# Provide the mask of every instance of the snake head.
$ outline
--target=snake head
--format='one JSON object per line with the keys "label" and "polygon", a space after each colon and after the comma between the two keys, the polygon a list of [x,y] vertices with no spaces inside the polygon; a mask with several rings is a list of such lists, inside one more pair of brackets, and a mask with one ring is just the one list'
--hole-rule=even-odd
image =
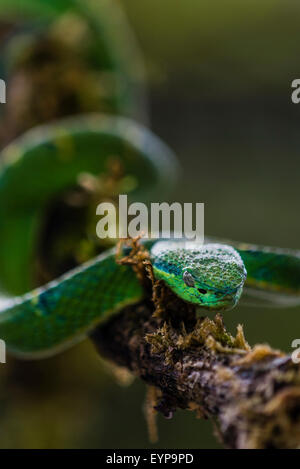
{"label": "snake head", "polygon": [[156,249],[156,259],[153,266],[156,277],[162,279],[173,292],[181,298],[186,301],[197,305],[208,310],[219,311],[232,309],[238,302],[242,292],[247,273],[241,257],[235,249],[230,246],[218,244],[197,245],[196,243],[171,243],[169,249],[164,248]]}

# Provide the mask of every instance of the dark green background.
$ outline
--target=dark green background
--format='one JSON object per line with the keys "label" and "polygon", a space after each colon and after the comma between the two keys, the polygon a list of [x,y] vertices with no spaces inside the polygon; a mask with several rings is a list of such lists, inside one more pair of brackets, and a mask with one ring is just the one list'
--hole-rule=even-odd
{"label": "dark green background", "polygon": [[[300,107],[291,103],[291,81],[300,77],[300,5],[291,0],[215,0],[123,0],[123,5],[146,60],[152,129],[173,148],[180,158],[182,167],[181,181],[174,200],[205,202],[205,233],[267,245],[300,247],[299,231]],[[136,381],[129,388],[119,387],[95,354],[91,344],[85,343],[59,357],[34,364],[15,362],[9,356],[7,365],[1,365],[1,374],[5,379],[0,385],[0,447],[92,447],[125,448],[150,447],[141,409],[146,391],[143,383]],[[227,325],[233,332],[238,323],[244,323],[246,336],[250,344],[267,342],[289,352],[292,340],[300,337],[300,308],[285,309],[247,309],[238,307],[224,316]],[[196,420],[191,412],[179,411],[171,421],[158,417],[160,440],[154,447],[218,448],[210,422]]]}

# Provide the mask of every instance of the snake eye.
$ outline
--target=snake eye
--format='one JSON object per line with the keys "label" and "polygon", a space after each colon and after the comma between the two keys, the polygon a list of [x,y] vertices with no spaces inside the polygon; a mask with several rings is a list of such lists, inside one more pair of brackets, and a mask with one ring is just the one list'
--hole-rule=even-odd
{"label": "snake eye", "polygon": [[198,291],[202,294],[206,294],[207,292],[207,290],[199,288]]}
{"label": "snake eye", "polygon": [[186,270],[183,274],[183,279],[185,284],[189,287],[195,287],[195,284],[193,276],[188,272]]}

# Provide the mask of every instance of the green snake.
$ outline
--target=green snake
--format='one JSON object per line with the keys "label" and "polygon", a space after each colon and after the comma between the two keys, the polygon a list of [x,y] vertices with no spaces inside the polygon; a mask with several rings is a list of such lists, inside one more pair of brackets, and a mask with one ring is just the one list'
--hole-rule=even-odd
{"label": "green snake", "polygon": [[[1,154],[0,191],[0,286],[6,295],[0,314],[0,338],[4,339],[10,351],[22,358],[40,358],[54,354],[83,339],[98,324],[106,320],[126,306],[135,304],[145,298],[145,292],[131,266],[117,264],[115,249],[110,249],[47,284],[28,293],[22,294],[33,286],[34,278],[36,248],[46,207],[52,199],[78,183],[78,177],[83,173],[97,176],[105,171],[108,159],[113,155],[119,158],[127,175],[135,181],[129,193],[132,200],[152,200],[155,194],[163,198],[175,178],[177,165],[174,155],[158,138],[141,126],[124,118],[92,115],[84,117],[67,119],[57,123],[32,130],[9,145]],[[144,242],[149,250],[155,278],[161,280],[177,295],[188,302],[210,311],[224,311],[232,308],[239,302],[241,295],[275,304],[300,304],[300,254],[296,251],[255,246],[207,238],[204,245],[184,240],[151,240]]]}
{"label": "green snake", "polygon": [[[103,252],[74,268],[60,267],[58,275],[52,271],[50,277],[55,279],[42,286],[37,259],[41,250],[51,259],[60,245],[41,244],[41,239],[47,234],[49,209],[80,185],[81,175],[87,175],[97,179],[106,174],[112,156],[121,163],[127,183],[118,188],[129,195],[131,201],[163,201],[176,180],[177,164],[175,156],[162,142],[146,129],[127,119],[96,114],[63,120],[56,120],[63,115],[88,113],[98,111],[142,116],[138,89],[139,59],[123,18],[108,0],[99,2],[74,0],[0,0],[0,16],[14,21],[18,31],[5,45],[0,64],[0,69],[9,81],[11,74],[18,72],[26,76],[22,57],[34,56],[32,45],[53,42],[53,31],[59,32],[71,19],[86,36],[78,36],[74,43],[67,45],[66,53],[73,57],[75,70],[83,68],[86,87],[77,89],[80,106],[71,112],[63,106],[59,108],[59,115],[49,116],[56,123],[36,128],[16,139],[0,153],[0,288],[4,298],[0,303],[0,339],[4,339],[10,352],[22,358],[42,358],[59,352],[84,339],[93,328],[128,306],[140,302],[147,294],[130,266],[117,264],[115,248],[102,247]],[[300,303],[300,255],[297,251],[256,246],[208,237],[203,245],[184,240],[149,240],[144,243],[149,252],[155,278],[162,281],[181,299],[207,311],[225,311],[246,300],[254,304],[273,305],[296,305]],[[30,123],[22,114],[19,119],[22,131],[43,121],[40,115],[30,116]],[[98,82],[105,84],[108,75],[115,86],[98,95],[100,89]],[[72,231],[63,232],[64,249],[71,244]],[[57,227],[59,239],[62,222],[52,218],[52,229]],[[5,60],[8,56],[13,57],[7,72]],[[23,31],[24,18],[28,19],[31,26]],[[26,107],[30,108],[37,104],[33,98]],[[92,221],[96,230],[95,211]]]}

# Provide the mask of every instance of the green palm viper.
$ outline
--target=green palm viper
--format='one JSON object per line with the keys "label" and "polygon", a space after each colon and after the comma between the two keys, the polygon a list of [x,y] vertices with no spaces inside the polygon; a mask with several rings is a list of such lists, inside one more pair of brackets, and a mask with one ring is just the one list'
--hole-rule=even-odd
{"label": "green palm viper", "polygon": [[[148,130],[126,118],[93,115],[68,119],[32,130],[10,144],[1,154],[0,187],[0,286],[5,296],[0,314],[0,335],[12,353],[24,358],[39,358],[56,353],[81,340],[97,325],[126,306],[141,301],[145,294],[131,266],[117,264],[114,247],[107,249],[99,255],[46,284],[33,290],[36,249],[46,206],[59,194],[78,183],[78,178],[82,173],[96,176],[104,172],[110,155],[117,156],[131,182],[128,192],[132,200],[150,200],[157,196],[162,199],[176,178],[177,161],[172,152]],[[207,237],[203,246],[191,241],[162,239],[145,241],[149,251],[155,277],[163,281],[173,292],[184,300],[210,311],[220,311],[232,308],[245,297],[253,301],[277,305],[300,304],[300,256],[298,251],[257,246]]]}

